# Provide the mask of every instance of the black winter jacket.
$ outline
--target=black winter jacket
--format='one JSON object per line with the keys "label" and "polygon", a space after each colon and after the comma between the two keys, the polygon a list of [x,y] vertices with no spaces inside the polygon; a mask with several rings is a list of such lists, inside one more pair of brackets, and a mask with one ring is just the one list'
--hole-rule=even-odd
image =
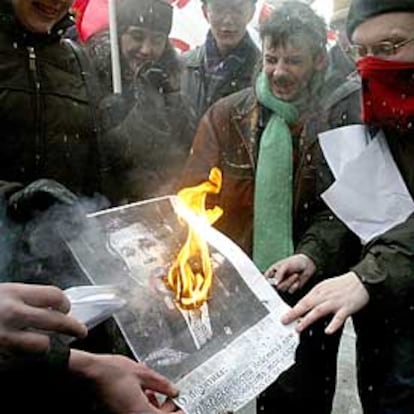
{"label": "black winter jacket", "polygon": [[89,73],[87,68],[82,67],[79,57],[68,43],[64,42],[61,37],[67,25],[66,18],[55,27],[49,35],[28,33],[16,20],[10,2],[3,0],[0,4],[0,109],[1,131],[0,156],[0,177],[5,180],[21,182],[24,186],[39,178],[51,178],[61,183],[77,194],[92,194],[99,189],[99,163],[97,137],[92,108],[85,83]]}

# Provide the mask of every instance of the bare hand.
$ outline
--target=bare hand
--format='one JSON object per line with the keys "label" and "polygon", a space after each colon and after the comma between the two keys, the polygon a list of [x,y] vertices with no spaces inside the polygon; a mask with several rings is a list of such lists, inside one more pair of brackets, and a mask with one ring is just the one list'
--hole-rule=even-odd
{"label": "bare hand", "polygon": [[0,349],[10,352],[20,351],[31,352],[47,352],[50,342],[48,332],[59,333],[82,338],[87,335],[87,327],[65,314],[70,310],[70,302],[61,290],[55,287],[29,285],[14,283],[0,283]]}
{"label": "bare hand", "polygon": [[330,314],[335,315],[325,330],[325,334],[331,334],[337,331],[345,322],[348,317],[362,309],[369,301],[369,295],[363,284],[355,273],[350,272],[344,275],[326,280],[320,283],[316,286],[287,313],[282,319],[282,323],[288,324],[302,317],[304,318],[297,324],[297,331],[301,332],[314,322],[321,318]]}
{"label": "bare hand", "polygon": [[299,289],[303,287],[314,274],[316,270],[315,264],[313,262],[310,258],[303,254],[298,254],[279,261],[274,264],[266,271],[265,276],[271,280],[272,285],[281,291],[287,291],[292,294],[296,292]]}
{"label": "bare hand", "polygon": [[106,406],[115,414],[136,414],[140,413],[157,414],[175,412],[181,413],[170,399],[160,407],[152,393],[157,392],[171,398],[178,396],[178,390],[164,377],[150,369],[146,365],[118,355],[101,355],[91,354],[72,349],[69,368],[73,371],[92,380]]}

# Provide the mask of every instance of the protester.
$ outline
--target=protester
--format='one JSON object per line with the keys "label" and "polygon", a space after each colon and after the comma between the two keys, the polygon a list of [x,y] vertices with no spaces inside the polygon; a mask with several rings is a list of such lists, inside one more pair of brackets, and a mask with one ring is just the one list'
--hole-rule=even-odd
{"label": "protester", "polygon": [[[224,98],[212,106],[201,120],[184,174],[184,185],[195,184],[205,180],[211,167],[219,167],[223,173],[223,186],[220,194],[211,202],[224,208],[223,216],[216,226],[242,247],[254,260],[259,269],[263,271],[278,258],[288,257],[320,205],[315,166],[322,158],[317,149],[317,132],[359,121],[358,83],[342,87],[343,78],[327,78],[326,24],[307,5],[297,2],[285,2],[277,8],[260,30],[263,44],[262,69],[252,87]],[[304,332],[297,354],[295,366],[286,372],[258,402],[260,412],[273,412],[276,406],[283,412],[299,413],[311,407],[313,412],[330,413],[335,384],[337,348],[340,336],[325,339],[322,329]],[[292,305],[299,297],[285,291],[284,298]]]}
{"label": "protester", "polygon": [[46,1],[1,0],[0,4],[2,65],[0,70],[1,76],[1,87],[4,92],[0,100],[0,116],[2,123],[2,135],[0,157],[0,175],[4,180],[18,182],[26,185],[39,178],[52,178],[70,189],[73,193],[91,196],[100,189],[97,126],[94,120],[91,99],[88,92],[90,76],[81,56],[81,52],[72,48],[69,43],[61,41],[61,36],[68,25],[72,24],[68,16],[68,10],[71,4],[70,0],[60,1],[52,6]]}
{"label": "protester", "polygon": [[[371,239],[364,245],[360,261],[346,273],[318,284],[282,319],[287,324],[303,316],[296,329],[301,331],[323,316],[334,315],[325,333],[331,334],[341,327],[346,319],[352,315],[357,334],[357,353],[359,393],[365,413],[412,413],[414,409],[414,399],[413,282],[413,218],[411,214],[407,219],[400,218],[396,226]],[[412,142],[413,108],[412,79],[414,68],[414,5],[412,1],[394,0],[352,0],[347,23],[348,34],[359,57],[357,67],[362,79],[363,119],[371,134],[372,143],[379,139],[376,135],[380,128],[385,135],[385,145],[391,152],[395,168],[412,198],[414,190],[412,167],[414,154]],[[278,281],[289,280],[295,272],[302,284],[312,279],[316,269],[322,272],[327,260],[323,251],[328,238],[331,246],[339,243],[332,234],[341,223],[330,214],[331,220],[317,220],[306,234],[297,251],[301,256],[294,256],[281,264],[273,275]],[[359,199],[352,199],[347,202],[352,203],[355,214],[365,208]],[[331,259],[336,260],[345,251],[338,248],[338,254]],[[353,181],[352,185],[356,188],[361,184]],[[369,218],[372,224],[378,217]],[[396,211],[389,211],[391,219]]]}
{"label": "protester", "polygon": [[[109,155],[108,164],[114,166],[106,180],[108,192],[114,200],[135,201],[175,192],[175,184],[190,149],[195,127],[194,115],[187,101],[180,92],[180,83],[181,69],[178,58],[168,39],[172,24],[172,8],[166,0],[126,0],[118,2],[117,15],[120,38],[123,88],[122,97],[110,94],[103,99],[101,104],[109,148],[103,152]],[[108,87],[110,83],[108,77],[111,73],[109,54],[109,35],[106,31],[95,35],[88,41],[90,54],[97,67],[101,82]]]}
{"label": "protester", "polygon": [[199,120],[210,106],[221,98],[243,89],[252,85],[255,68],[261,54],[247,32],[247,26],[254,14],[256,0],[228,0],[224,2],[219,0],[203,0],[203,12],[210,25],[210,29],[205,42],[202,46],[188,52],[183,55],[185,66],[182,78],[182,90],[189,98]]}

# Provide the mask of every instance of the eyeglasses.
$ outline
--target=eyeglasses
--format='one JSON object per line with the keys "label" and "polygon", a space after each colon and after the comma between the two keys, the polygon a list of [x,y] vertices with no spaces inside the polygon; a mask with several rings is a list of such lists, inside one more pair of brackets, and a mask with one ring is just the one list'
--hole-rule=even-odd
{"label": "eyeglasses", "polygon": [[395,43],[391,41],[383,41],[373,45],[369,46],[355,44],[350,46],[350,55],[354,60],[371,55],[375,57],[389,57],[395,55],[399,49],[410,43],[414,41],[414,37]]}

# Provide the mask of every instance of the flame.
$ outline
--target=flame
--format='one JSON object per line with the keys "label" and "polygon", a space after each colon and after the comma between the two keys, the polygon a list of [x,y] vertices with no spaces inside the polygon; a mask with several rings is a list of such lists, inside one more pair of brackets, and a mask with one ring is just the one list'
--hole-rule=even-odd
{"label": "flame", "polygon": [[[205,240],[189,226],[188,235],[186,241],[169,271],[167,281],[168,286],[174,291],[177,304],[184,309],[196,309],[200,307],[208,300],[213,278],[213,271],[208,246]],[[178,198],[196,215],[206,221],[211,225],[215,223],[223,214],[223,210],[217,206],[211,209],[206,209],[206,199],[208,194],[217,194],[221,191],[222,179],[222,174],[219,168],[214,168],[210,171],[209,180],[195,187],[185,188],[178,193]]]}

